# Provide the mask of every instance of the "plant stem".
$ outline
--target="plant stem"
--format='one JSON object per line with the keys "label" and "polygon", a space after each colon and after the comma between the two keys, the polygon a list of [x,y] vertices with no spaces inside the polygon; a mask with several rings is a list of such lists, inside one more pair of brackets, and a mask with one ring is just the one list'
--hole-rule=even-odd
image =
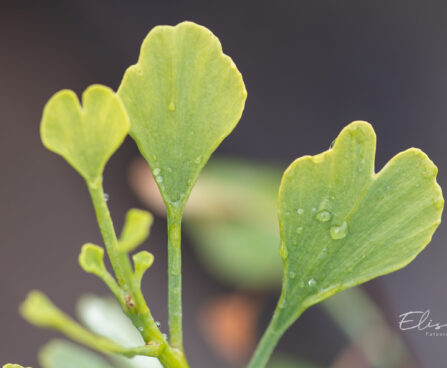
{"label": "plant stem", "polygon": [[[286,330],[290,326],[291,322],[280,320],[283,315],[280,307],[283,303],[284,294],[282,293],[272,318],[259,343],[247,367],[248,368],[265,368],[279,340]],[[301,310],[296,318],[303,312]]]}
{"label": "plant stem", "polygon": [[104,196],[104,192],[102,186],[102,180],[94,183],[88,183],[88,187],[92,200],[100,229],[111,264],[123,293],[120,302],[124,311],[141,334],[146,344],[158,344],[162,345],[158,358],[164,367],[169,368],[188,368],[188,364],[182,351],[172,347],[167,343],[150,312],[140,288],[139,282],[134,275],[133,270],[128,254],[118,250],[118,241],[108,207]]}
{"label": "plant stem", "polygon": [[172,346],[183,351],[182,320],[182,288],[181,259],[181,226],[182,210],[178,207],[172,206],[174,207],[168,207],[167,212],[168,242],[168,308],[169,318],[170,342]]}

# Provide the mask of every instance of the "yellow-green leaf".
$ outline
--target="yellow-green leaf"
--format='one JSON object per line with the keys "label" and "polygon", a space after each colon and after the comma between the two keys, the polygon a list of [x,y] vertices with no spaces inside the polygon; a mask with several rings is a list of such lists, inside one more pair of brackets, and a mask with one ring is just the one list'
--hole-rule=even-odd
{"label": "yellow-green leaf", "polygon": [[9,364],[4,365],[3,368],[25,368],[21,366],[22,365],[7,363]]}
{"label": "yellow-green leaf", "polygon": [[130,209],[126,215],[125,222],[119,241],[119,245],[118,250],[125,252],[130,252],[136,248],[148,238],[150,232],[150,228],[153,222],[153,218],[152,214],[147,211],[142,210],[138,209]]}
{"label": "yellow-green leaf", "polygon": [[107,272],[103,261],[104,253],[104,249],[97,245],[91,243],[87,243],[82,247],[81,252],[79,256],[79,261],[80,265],[84,271],[94,274],[101,277]]}
{"label": "yellow-green leaf", "polygon": [[146,251],[142,251],[133,255],[133,259],[135,268],[135,276],[137,280],[141,281],[142,278],[145,272],[148,268],[150,268],[153,263],[154,260],[154,256],[150,253]]}
{"label": "yellow-green leaf", "polygon": [[355,122],[345,127],[336,140],[332,149],[315,156],[307,156],[297,159],[284,173],[279,192],[279,209],[281,240],[281,253],[284,263],[283,289],[276,321],[281,329],[287,328],[306,308],[342,290],[402,268],[414,259],[427,245],[440,222],[444,202],[441,190],[436,181],[437,168],[422,151],[412,148],[400,153],[390,160],[380,172],[375,173],[374,167],[376,140],[373,128],[367,122]]}
{"label": "yellow-green leaf", "polygon": [[74,91],[68,90],[63,90],[57,93],[49,100],[44,109],[41,126],[41,138],[46,148],[64,157],[84,178],[87,182],[92,183],[101,180],[104,167],[111,156],[122,143],[128,133],[129,127],[129,121],[123,105],[118,97],[110,88],[99,85],[93,85],[86,89],[82,96],[82,107]]}
{"label": "yellow-green leaf", "polygon": [[234,129],[240,118],[245,104],[246,92],[242,77],[232,60],[223,53],[220,42],[208,29],[190,22],[184,22],[174,27],[168,26],[158,26],[151,31],[143,42],[138,63],[130,67],[126,72],[118,92],[126,107],[131,123],[130,134],[135,141],[151,168],[165,202],[168,206],[173,205],[182,208],[201,170],[222,140]]}
{"label": "yellow-green leaf", "polygon": [[20,311],[23,317],[29,322],[39,327],[54,328],[60,325],[63,315],[61,311],[40,291],[34,290],[29,293],[25,301],[20,305]]}

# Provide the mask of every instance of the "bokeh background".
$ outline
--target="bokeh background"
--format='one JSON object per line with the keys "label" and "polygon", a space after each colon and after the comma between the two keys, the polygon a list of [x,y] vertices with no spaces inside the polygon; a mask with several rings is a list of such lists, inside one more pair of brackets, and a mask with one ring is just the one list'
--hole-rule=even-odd
{"label": "bokeh background", "polygon": [[[184,20],[194,21],[210,28],[221,40],[225,53],[231,56],[242,73],[248,90],[247,105],[240,124],[215,153],[222,157],[236,157],[285,168],[297,156],[322,152],[348,122],[360,119],[372,122],[378,136],[377,170],[396,153],[411,146],[422,148],[439,167],[438,179],[442,187],[447,184],[447,125],[447,2],[441,0],[347,1],[258,0],[248,1],[105,1],[79,0],[39,1],[1,0],[0,8],[0,362],[12,361],[37,367],[36,352],[54,333],[35,329],[20,318],[16,308],[30,289],[41,288],[63,309],[73,314],[77,297],[86,292],[105,294],[105,289],[100,281],[82,271],[76,262],[80,246],[87,241],[101,242],[86,188],[80,177],[60,158],[44,149],[39,139],[39,126],[42,109],[49,96],[64,87],[80,93],[90,84],[101,83],[116,89],[127,66],[136,62],[140,43],[151,28],[159,24],[175,24]],[[445,367],[447,337],[427,337],[419,331],[398,331],[398,315],[411,310],[431,310],[433,319],[447,324],[446,267],[446,228],[442,224],[430,245],[405,269],[366,284],[366,290],[381,311],[390,329],[400,337],[410,352],[414,367]],[[229,361],[199,325],[204,305],[222,296],[234,296],[234,288],[216,279],[199,261],[190,239],[186,237],[183,244],[185,343],[193,367],[229,367]],[[346,337],[321,308],[313,307],[305,313],[283,338],[278,349],[330,367],[348,343]],[[119,228],[127,208],[144,206],[129,184],[129,167],[139,153],[129,138],[108,164],[105,175],[105,187],[113,215]],[[145,279],[144,288],[154,315],[166,326],[166,240],[164,219],[160,216],[156,221],[150,240],[143,246],[155,254],[156,261]],[[263,293],[256,336],[262,331],[276,302],[277,290]],[[352,363],[349,367],[363,367],[362,363]]]}

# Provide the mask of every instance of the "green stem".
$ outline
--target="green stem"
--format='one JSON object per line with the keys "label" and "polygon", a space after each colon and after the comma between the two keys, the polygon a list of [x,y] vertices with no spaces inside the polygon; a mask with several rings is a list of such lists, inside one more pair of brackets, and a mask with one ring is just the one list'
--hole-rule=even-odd
{"label": "green stem", "polygon": [[264,368],[267,364],[273,351],[277,344],[283,332],[277,328],[277,313],[275,310],[275,313],[259,343],[247,367],[248,368]]}
{"label": "green stem", "polygon": [[170,342],[172,346],[183,351],[182,320],[182,285],[181,262],[181,225],[182,211],[177,207],[168,207],[167,214],[168,238],[168,310],[169,318]]}
{"label": "green stem", "polygon": [[150,344],[161,345],[160,353],[157,357],[165,368],[187,368],[188,364],[182,351],[168,345],[150,312],[140,288],[139,281],[134,275],[133,270],[128,254],[118,250],[118,241],[108,207],[105,199],[101,180],[94,183],[88,183],[88,187],[94,207],[99,226],[111,264],[116,276],[118,283],[122,290],[122,296],[119,300],[122,306],[124,311],[132,321],[135,326],[140,332],[146,344]]}
{"label": "green stem", "polygon": [[282,320],[284,315],[280,305],[284,305],[284,295],[282,293],[272,318],[259,343],[247,367],[248,368],[265,368],[273,352],[281,337],[291,324],[298,318],[302,311],[300,312],[292,322]]}

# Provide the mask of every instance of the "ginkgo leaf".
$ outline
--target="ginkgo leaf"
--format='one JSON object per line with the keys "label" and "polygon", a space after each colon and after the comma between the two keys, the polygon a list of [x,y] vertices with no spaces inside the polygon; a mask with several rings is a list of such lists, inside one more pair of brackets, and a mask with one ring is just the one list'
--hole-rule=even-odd
{"label": "ginkgo leaf", "polygon": [[133,255],[133,259],[135,270],[135,278],[140,282],[146,270],[150,268],[154,261],[154,256],[150,253],[146,251],[141,251]]}
{"label": "ginkgo leaf", "polygon": [[246,92],[242,77],[232,60],[223,53],[220,42],[208,29],[190,22],[183,22],[176,26],[157,26],[148,35],[142,45],[138,63],[127,70],[118,91],[128,112],[131,124],[130,133],[150,166],[166,204],[182,208],[201,170],[222,140],[234,129],[240,118],[245,104]]}
{"label": "ginkgo leaf", "polygon": [[125,252],[130,252],[136,248],[148,238],[150,232],[150,228],[153,222],[153,217],[150,212],[138,209],[130,209],[126,215],[125,222],[119,241],[118,250]]}
{"label": "ginkgo leaf", "polygon": [[68,90],[63,90],[57,93],[49,100],[44,109],[41,126],[41,138],[46,148],[64,157],[89,183],[93,183],[100,179],[107,161],[122,143],[128,133],[129,127],[129,121],[124,107],[117,95],[110,88],[99,85],[93,85],[86,89],[82,96],[82,107],[74,91]]}
{"label": "ginkgo leaf", "polygon": [[437,168],[422,151],[412,148],[400,153],[390,160],[380,172],[375,173],[374,166],[376,139],[373,128],[367,123],[358,121],[350,124],[342,130],[331,149],[318,155],[301,157],[291,164],[284,174],[279,191],[279,210],[281,241],[280,249],[284,264],[283,290],[275,320],[279,330],[283,330],[293,323],[302,311],[337,292],[404,267],[429,243],[434,232],[440,223],[444,202],[441,190],[436,181]]}
{"label": "ginkgo leaf", "polygon": [[107,273],[104,263],[103,259],[104,255],[104,249],[97,245],[91,243],[87,243],[82,247],[81,252],[79,256],[79,262],[84,271],[94,274],[98,276],[102,276],[106,271]]}

